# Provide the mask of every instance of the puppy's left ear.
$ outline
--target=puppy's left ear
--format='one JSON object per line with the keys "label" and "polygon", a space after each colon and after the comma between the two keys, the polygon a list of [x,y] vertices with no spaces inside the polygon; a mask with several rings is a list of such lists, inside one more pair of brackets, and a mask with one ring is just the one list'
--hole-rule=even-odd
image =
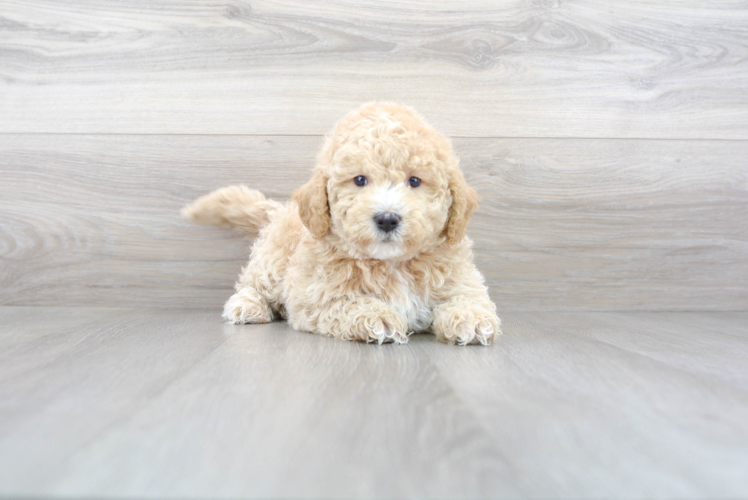
{"label": "puppy's left ear", "polygon": [[315,238],[319,239],[325,236],[329,231],[331,223],[327,194],[327,178],[318,168],[310,180],[293,194],[293,200],[297,203],[300,217],[303,223]]}
{"label": "puppy's left ear", "polygon": [[472,188],[468,186],[461,171],[456,164],[454,167],[449,169],[449,187],[452,198],[452,204],[450,208],[448,220],[443,234],[446,236],[448,243],[456,243],[460,241],[465,237],[469,218],[473,211],[478,205],[478,195]]}

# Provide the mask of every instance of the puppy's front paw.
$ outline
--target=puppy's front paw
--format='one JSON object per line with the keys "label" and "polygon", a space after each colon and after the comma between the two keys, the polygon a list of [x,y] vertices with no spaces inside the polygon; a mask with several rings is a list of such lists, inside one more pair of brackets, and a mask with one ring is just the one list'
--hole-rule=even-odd
{"label": "puppy's front paw", "polygon": [[433,326],[434,332],[438,340],[452,344],[463,345],[477,344],[488,345],[492,343],[497,335],[501,335],[500,325],[501,321],[494,313],[478,308],[455,309],[457,308],[437,314]]}
{"label": "puppy's front paw", "polygon": [[393,311],[387,310],[379,310],[377,308],[362,315],[357,319],[355,328],[356,336],[355,340],[364,341],[368,343],[376,343],[380,344],[387,343],[406,344],[408,341],[408,335],[407,322],[399,315]]}
{"label": "puppy's front paw", "polygon": [[408,341],[407,326],[404,327],[391,324],[389,322],[380,320],[381,321],[376,322],[373,328],[372,328],[366,341],[369,343],[379,343],[377,344],[389,343],[406,344]]}
{"label": "puppy's front paw", "polygon": [[231,296],[224,306],[223,317],[229,322],[235,324],[256,323],[268,323],[274,320],[274,315],[264,296],[263,298],[255,289],[244,288]]}

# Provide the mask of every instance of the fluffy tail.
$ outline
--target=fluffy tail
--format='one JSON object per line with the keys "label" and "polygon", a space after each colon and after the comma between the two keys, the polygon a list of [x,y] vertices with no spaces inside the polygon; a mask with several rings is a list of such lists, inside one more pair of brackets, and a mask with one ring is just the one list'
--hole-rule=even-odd
{"label": "fluffy tail", "polygon": [[283,205],[275,201],[266,199],[263,193],[243,186],[231,186],[216,190],[198,199],[181,210],[181,214],[192,222],[205,225],[213,225],[234,228],[243,232],[253,235],[270,222],[270,216]]}

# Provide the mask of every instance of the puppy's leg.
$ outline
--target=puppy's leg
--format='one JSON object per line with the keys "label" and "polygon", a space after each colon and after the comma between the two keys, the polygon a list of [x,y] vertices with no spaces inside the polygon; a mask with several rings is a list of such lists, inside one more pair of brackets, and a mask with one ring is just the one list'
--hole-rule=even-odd
{"label": "puppy's leg", "polygon": [[432,329],[438,340],[448,343],[462,345],[477,344],[488,345],[492,343],[495,337],[501,334],[500,326],[501,322],[495,312],[495,307],[488,297],[481,299],[464,296],[457,296],[438,306],[434,310]]}
{"label": "puppy's leg", "polygon": [[298,242],[298,236],[289,231],[289,214],[287,206],[280,206],[275,211],[270,224],[263,229],[253,245],[249,261],[246,267],[242,269],[239,281],[235,286],[236,292],[227,302],[224,308],[223,317],[233,324],[253,323],[267,323],[274,320],[276,313],[285,318],[285,309],[281,300],[282,284],[279,277],[284,275],[290,256]]}
{"label": "puppy's leg", "polygon": [[371,297],[356,297],[337,300],[320,307],[315,313],[314,317],[300,318],[294,318],[293,325],[298,329],[319,333],[343,339],[382,344],[394,342],[400,344],[405,344],[408,340],[408,327],[406,319],[382,301]]}
{"label": "puppy's leg", "polygon": [[267,300],[254,288],[250,286],[243,286],[233,295],[229,298],[224,307],[223,318],[234,324],[257,323],[267,323],[273,321],[274,315],[272,310]]}

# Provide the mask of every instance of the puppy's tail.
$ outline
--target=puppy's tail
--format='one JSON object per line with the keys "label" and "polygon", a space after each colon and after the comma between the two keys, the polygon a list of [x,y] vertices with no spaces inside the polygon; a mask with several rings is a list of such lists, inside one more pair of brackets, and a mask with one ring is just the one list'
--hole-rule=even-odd
{"label": "puppy's tail", "polygon": [[248,234],[253,235],[269,223],[272,216],[282,205],[274,200],[268,200],[261,192],[242,186],[231,186],[216,190],[198,199],[181,210],[181,214],[192,222],[205,225],[211,225],[234,228]]}

